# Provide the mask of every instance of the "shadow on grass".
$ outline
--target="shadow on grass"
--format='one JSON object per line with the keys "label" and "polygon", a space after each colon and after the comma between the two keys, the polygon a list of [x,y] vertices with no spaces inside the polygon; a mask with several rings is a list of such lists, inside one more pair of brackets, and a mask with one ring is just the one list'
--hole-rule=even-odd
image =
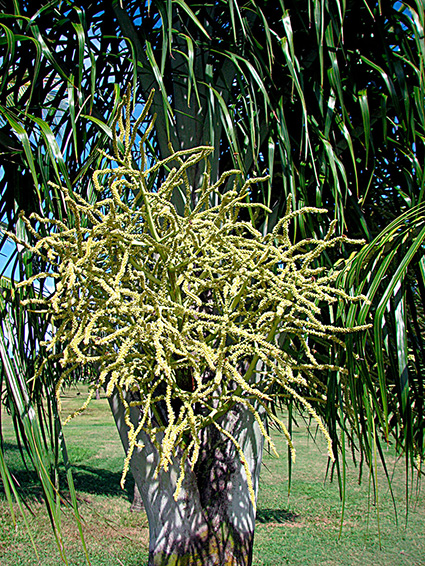
{"label": "shadow on grass", "polygon": [[7,451],[5,450],[11,451],[9,450],[15,451],[19,451],[19,448],[17,444],[15,443],[4,442],[3,441],[2,446],[3,451]]}
{"label": "shadow on grass", "polygon": [[[129,475],[123,491],[120,485],[122,472],[111,472],[108,470],[86,466],[79,464],[72,466],[72,471],[75,487],[78,492],[83,492],[97,495],[118,496],[126,495],[127,499],[131,502],[133,498],[134,485],[134,481]],[[66,482],[65,476],[61,481]]]}
{"label": "shadow on grass", "polygon": [[[72,466],[72,472],[75,489],[80,495],[85,493],[94,495],[113,496],[124,496],[131,503],[133,499],[134,485],[134,479],[129,475],[123,491],[120,486],[121,472],[114,472],[104,469],[77,464]],[[25,498],[40,500],[42,499],[42,492],[37,474],[33,469],[23,467],[17,470],[9,465],[9,470],[21,495]],[[59,480],[60,490],[67,491],[67,487],[66,472],[62,466],[59,473]],[[0,479],[0,494],[3,490],[3,486]],[[16,448],[12,444],[10,448]]]}
{"label": "shadow on grass", "polygon": [[[134,479],[129,475],[123,491],[120,486],[121,472],[112,472],[108,470],[84,465],[80,463],[72,465],[72,473],[75,487],[80,496],[87,494],[120,497],[124,496],[131,503],[133,499],[134,487]],[[22,496],[30,499],[42,501],[42,493],[36,472],[32,469],[24,468],[21,459],[19,469],[14,469],[13,464],[10,468],[11,473]],[[300,515],[284,509],[276,509],[264,508],[257,510],[256,521],[260,523],[283,523],[287,522],[294,523]],[[60,470],[59,483],[62,490],[67,491],[67,484],[65,471],[62,466]],[[8,450],[19,451],[16,444],[4,443],[3,447]],[[0,479],[0,493],[4,490]]]}
{"label": "shadow on grass", "polygon": [[269,509],[258,509],[256,515],[256,521],[260,523],[276,523],[295,522],[300,515],[287,510],[275,509]]}

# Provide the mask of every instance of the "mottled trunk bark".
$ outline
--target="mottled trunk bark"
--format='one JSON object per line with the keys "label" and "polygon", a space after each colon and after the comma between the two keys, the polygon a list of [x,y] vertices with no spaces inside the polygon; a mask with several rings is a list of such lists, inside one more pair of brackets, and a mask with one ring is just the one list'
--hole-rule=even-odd
{"label": "mottled trunk bark", "polygon": [[133,499],[130,510],[132,512],[140,512],[142,511],[144,507],[143,502],[137,483],[135,481],[134,488]]}
{"label": "mottled trunk bark", "polygon": [[[250,499],[245,472],[233,444],[213,426],[203,432],[201,454],[193,471],[186,464],[186,474],[177,502],[174,498],[176,483],[179,476],[180,462],[176,460],[165,473],[162,469],[157,477],[153,478],[159,457],[156,450],[147,436],[140,437],[146,448],[134,452],[131,462],[131,470],[140,491],[148,518],[150,532],[149,555],[149,566],[247,566],[251,565],[255,518],[255,511]],[[237,439],[245,454],[253,480],[255,493],[257,493],[263,446],[263,438],[251,413],[242,408],[231,412],[223,417],[220,424]],[[124,448],[128,448],[127,429],[124,420],[124,407],[116,394],[109,400]],[[135,409],[131,419],[137,424],[138,413]]]}

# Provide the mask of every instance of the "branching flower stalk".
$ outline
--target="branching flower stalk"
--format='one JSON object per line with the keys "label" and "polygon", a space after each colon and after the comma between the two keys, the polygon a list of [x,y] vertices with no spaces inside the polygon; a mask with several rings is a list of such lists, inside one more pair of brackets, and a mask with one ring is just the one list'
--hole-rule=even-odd
{"label": "branching flower stalk", "polygon": [[[327,249],[339,245],[343,237],[335,236],[335,221],[324,239],[291,243],[290,222],[298,215],[324,212],[314,208],[292,211],[289,199],[286,214],[265,237],[252,224],[241,219],[240,210],[245,207],[269,210],[262,204],[248,202],[250,185],[263,179],[247,179],[238,189],[239,171],[227,171],[216,184],[210,181],[208,158],[213,148],[204,146],[172,153],[169,158],[149,165],[143,147],[155,120],[151,120],[140,142],[141,168],[135,167],[132,151],[140,124],[147,119],[151,98],[133,128],[130,119],[131,93],[127,94],[113,126],[113,156],[102,152],[112,166],[96,171],[92,177],[100,198],[92,204],[58,186],[70,211],[68,223],[34,214],[24,221],[36,244],[20,243],[43,258],[50,268],[36,278],[55,277],[56,291],[45,300],[33,302],[31,307],[50,315],[56,332],[44,345],[47,355],[60,361],[64,371],[57,387],[58,400],[62,384],[75,367],[95,364],[99,373],[82,408],[67,419],[72,418],[86,408],[98,386],[105,386],[108,397],[117,391],[125,407],[129,444],[122,477],[123,483],[129,463],[142,430],[149,436],[159,452],[158,472],[167,469],[180,450],[181,463],[175,498],[179,495],[187,460],[194,467],[199,455],[201,430],[213,425],[234,444],[246,472],[251,499],[255,506],[253,485],[247,461],[239,443],[222,425],[219,418],[237,406],[252,413],[274,452],[274,445],[266,430],[259,409],[280,425],[294,454],[291,438],[283,424],[270,409],[282,391],[298,400],[318,423],[328,442],[329,456],[333,458],[330,437],[318,415],[300,390],[324,399],[325,392],[319,389],[313,372],[344,369],[319,363],[308,344],[309,335],[340,344],[338,334],[363,328],[337,328],[320,321],[321,306],[339,301],[359,301],[365,297],[350,297],[334,285],[337,275],[316,267],[315,259]],[[205,165],[202,185],[197,188],[195,205],[186,170],[202,161]],[[278,335],[287,335],[300,346],[295,358],[278,346]],[[174,204],[177,191],[186,196],[185,213],[179,214]],[[130,420],[130,406],[138,406],[141,416],[136,428]],[[161,184],[155,183],[158,171],[175,164]],[[219,191],[231,176],[235,178],[233,189],[223,194]],[[49,236],[42,236],[40,226],[49,231]],[[19,285],[32,285],[34,277]]]}

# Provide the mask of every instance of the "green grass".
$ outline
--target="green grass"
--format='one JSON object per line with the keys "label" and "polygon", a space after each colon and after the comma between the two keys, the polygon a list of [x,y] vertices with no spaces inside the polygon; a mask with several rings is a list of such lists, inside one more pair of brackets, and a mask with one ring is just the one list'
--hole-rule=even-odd
{"label": "green grass", "polygon": [[[261,477],[253,562],[255,566],[309,565],[314,566],[370,566],[425,566],[425,498],[422,492],[409,488],[410,502],[407,528],[405,522],[405,479],[402,461],[396,465],[391,450],[387,456],[394,474],[392,484],[398,512],[397,526],[392,502],[383,472],[379,470],[379,499],[376,505],[367,477],[358,485],[358,471],[351,463],[347,472],[347,490],[342,534],[338,539],[342,509],[337,482],[324,481],[327,462],[326,448],[319,432],[316,443],[309,437],[303,425],[293,432],[298,455],[293,471],[291,493],[288,499],[288,470],[285,441],[277,434],[273,435],[282,458],[278,459],[266,452]],[[119,486],[124,455],[106,399],[92,401],[86,413],[71,421],[64,429],[79,499],[80,512],[84,520],[86,541],[93,566],[143,566],[147,563],[148,545],[148,527],[145,513],[129,513],[133,485],[129,476],[124,492]],[[34,475],[23,467],[10,421],[3,416],[3,430],[8,465],[25,493],[33,514],[27,514],[39,554],[39,562],[35,557],[28,534],[18,511],[18,522],[15,529],[6,501],[0,497],[0,566],[58,566],[62,563]],[[62,530],[70,566],[82,566],[86,564],[72,512],[64,508]],[[72,388],[63,400],[64,415],[78,408],[85,398]]]}
{"label": "green grass", "polygon": [[[361,486],[358,481],[358,470],[350,461],[347,473],[345,509],[340,539],[342,504],[339,497],[338,481],[325,480],[327,461],[325,443],[318,432],[316,445],[307,434],[305,428],[301,427],[294,432],[294,442],[297,449],[297,457],[293,472],[293,478],[289,500],[287,494],[288,488],[287,458],[276,458],[266,453],[261,476],[254,550],[254,566],[312,565],[317,566],[370,566],[421,566],[425,565],[425,498],[423,493],[410,485],[409,489],[410,505],[406,527],[406,486],[403,460],[397,463],[390,450],[386,457],[392,473],[392,487],[397,509],[398,527],[389,488],[382,469],[378,468],[378,500],[375,501],[368,474],[364,474]],[[286,453],[283,441],[275,436],[281,456]]]}
{"label": "green grass", "polygon": [[[73,476],[78,495],[80,512],[84,522],[84,533],[92,566],[142,566],[147,563],[148,547],[148,525],[145,513],[130,513],[133,490],[133,483],[130,475],[125,490],[121,489],[120,482],[124,458],[124,453],[106,398],[92,401],[84,414],[72,420],[64,429],[66,438],[69,457],[73,465]],[[10,470],[24,490],[34,515],[27,513],[39,555],[39,560],[35,557],[31,542],[22,519],[18,520],[17,529],[12,522],[8,506],[4,500],[0,500],[0,566],[58,566],[63,563],[52,533],[48,516],[41,500],[41,494],[33,472],[24,469],[16,444],[10,420],[3,416],[3,434],[6,445],[6,460]],[[86,566],[86,561],[72,513],[64,507],[62,530],[69,566]],[[72,388],[62,400],[64,417],[80,407],[84,400],[84,389]]]}

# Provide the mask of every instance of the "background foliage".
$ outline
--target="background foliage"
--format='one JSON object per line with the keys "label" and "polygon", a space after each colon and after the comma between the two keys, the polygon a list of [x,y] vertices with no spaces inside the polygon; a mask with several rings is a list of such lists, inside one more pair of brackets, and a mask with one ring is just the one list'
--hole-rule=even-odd
{"label": "background foliage", "polygon": [[[425,299],[423,244],[425,235],[423,198],[424,186],[425,85],[424,80],[424,0],[390,1],[350,0],[234,1],[153,0],[143,5],[136,1],[50,1],[36,12],[28,0],[0,2],[0,41],[2,72],[0,87],[0,142],[1,148],[0,217],[10,230],[23,234],[17,214],[21,210],[60,217],[67,213],[65,203],[47,180],[57,181],[90,201],[95,198],[90,176],[102,159],[96,148],[109,146],[114,107],[128,81],[137,89],[136,112],[155,85],[154,110],[158,113],[157,127],[149,138],[152,159],[168,157],[170,140],[175,150],[209,143],[215,147],[212,176],[237,165],[247,176],[266,171],[271,177],[251,195],[273,209],[272,215],[255,218],[257,229],[269,231],[281,215],[289,194],[295,205],[326,206],[329,215],[298,223],[293,238],[323,236],[330,219],[337,218],[340,233],[367,239],[365,247],[351,259],[340,282],[348,291],[368,294],[372,304],[328,313],[329,319],[351,325],[373,322],[373,328],[360,338],[348,338],[347,356],[324,343],[316,345],[319,357],[347,365],[350,371],[347,381],[336,373],[322,374],[330,402],[319,407],[337,443],[336,421],[350,423],[360,455],[370,462],[391,437],[412,459],[424,451],[423,318]],[[27,404],[49,396],[58,371],[53,366],[42,380],[30,381],[38,342],[43,336],[45,324],[32,313],[22,312],[14,290],[4,294],[3,353],[2,388],[24,439],[26,418],[35,426]],[[43,416],[40,408],[40,441],[49,453],[59,454],[59,423],[54,414]],[[13,280],[28,277],[44,268],[26,253],[14,256]],[[343,245],[324,260],[328,266],[347,258],[348,252]],[[16,364],[6,363],[13,348]],[[194,172],[191,181],[195,186],[200,172]],[[10,323],[13,338],[5,331]]]}

